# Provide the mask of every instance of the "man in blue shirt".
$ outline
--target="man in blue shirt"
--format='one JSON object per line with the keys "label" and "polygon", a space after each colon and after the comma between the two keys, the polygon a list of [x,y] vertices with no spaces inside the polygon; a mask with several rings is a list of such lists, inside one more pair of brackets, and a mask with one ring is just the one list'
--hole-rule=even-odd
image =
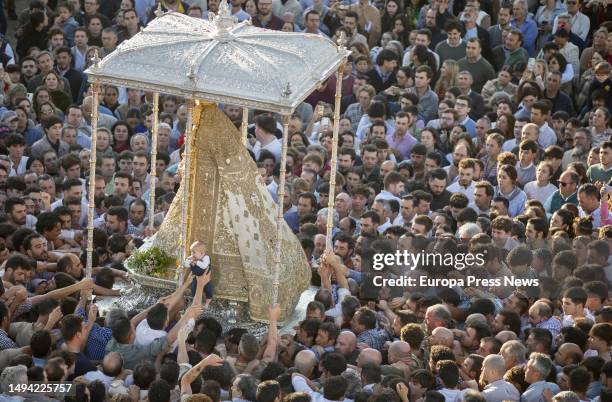
{"label": "man in blue shirt", "polygon": [[513,5],[513,13],[515,18],[511,21],[511,25],[519,29],[523,36],[523,46],[528,52],[530,57],[534,57],[535,55],[536,42],[538,34],[538,29],[534,20],[528,16],[527,5],[524,0],[516,0]]}

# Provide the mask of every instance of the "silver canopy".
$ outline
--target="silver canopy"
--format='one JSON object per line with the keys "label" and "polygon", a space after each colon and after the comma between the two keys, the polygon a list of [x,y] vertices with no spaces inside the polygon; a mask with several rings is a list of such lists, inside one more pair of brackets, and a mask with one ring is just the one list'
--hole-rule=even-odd
{"label": "silver canopy", "polygon": [[314,34],[280,32],[254,27],[248,20],[238,24],[230,14],[226,2],[222,0],[219,14],[208,21],[173,12],[164,14],[155,19],[142,31],[123,43],[112,53],[86,70],[90,81],[170,94],[280,113],[290,113],[312,92],[336,71],[349,52],[326,38]]}

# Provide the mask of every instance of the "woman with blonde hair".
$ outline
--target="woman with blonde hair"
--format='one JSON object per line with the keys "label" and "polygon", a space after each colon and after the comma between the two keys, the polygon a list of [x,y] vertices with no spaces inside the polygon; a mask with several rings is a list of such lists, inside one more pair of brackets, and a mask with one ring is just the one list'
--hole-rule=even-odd
{"label": "woman with blonde hair", "polygon": [[445,93],[448,89],[456,86],[456,79],[459,72],[459,66],[457,61],[450,59],[444,61],[440,70],[440,74],[439,78],[435,84],[434,91],[440,99],[444,98]]}
{"label": "woman with blonde hair", "polygon": [[536,59],[532,69],[527,69],[525,70],[521,79],[519,85],[524,82],[529,81],[536,82],[542,92],[545,88],[545,84],[547,75],[549,71],[547,62],[542,59]]}

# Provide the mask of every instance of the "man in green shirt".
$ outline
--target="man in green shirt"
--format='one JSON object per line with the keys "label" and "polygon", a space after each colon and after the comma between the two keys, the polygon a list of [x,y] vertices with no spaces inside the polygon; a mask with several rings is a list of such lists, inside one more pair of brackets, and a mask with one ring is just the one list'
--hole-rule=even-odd
{"label": "man in green shirt", "polygon": [[471,38],[467,41],[466,48],[466,56],[458,60],[459,67],[459,71],[469,71],[472,75],[474,79],[472,86],[472,90],[479,93],[486,82],[495,78],[496,76],[495,71],[490,63],[481,55],[482,51],[481,43],[478,38]]}
{"label": "man in green shirt", "polygon": [[463,28],[461,23],[456,20],[449,20],[445,25],[445,30],[447,33],[447,40],[441,42],[436,45],[435,52],[440,56],[440,66],[446,59],[458,60],[466,56],[466,44],[462,39]]}
{"label": "man in green shirt", "polygon": [[612,177],[612,141],[605,141],[600,147],[599,153],[600,159],[600,163],[590,166],[587,171],[587,175],[589,179],[593,183],[600,182],[607,185]]}

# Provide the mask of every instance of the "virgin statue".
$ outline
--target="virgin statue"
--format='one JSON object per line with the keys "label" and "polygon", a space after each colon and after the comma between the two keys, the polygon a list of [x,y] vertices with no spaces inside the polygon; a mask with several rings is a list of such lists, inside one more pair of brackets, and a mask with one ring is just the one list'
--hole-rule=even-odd
{"label": "virgin statue", "polygon": [[[215,104],[201,103],[194,106],[191,155],[188,165],[189,183],[189,199],[185,200],[183,196],[186,174],[182,177],[181,186],[152,244],[176,257],[181,247],[197,240],[207,243],[212,269],[212,280],[215,290],[214,297],[248,303],[249,316],[256,321],[266,321],[272,300],[275,263],[274,252],[277,235],[276,223],[277,206],[259,175],[256,165],[241,141],[239,132],[228,118]],[[278,302],[282,310],[281,320],[289,318],[301,294],[309,286],[310,272],[305,255],[298,240],[283,219],[281,225],[281,252],[278,293]],[[187,239],[181,244],[182,225],[187,225]],[[183,223],[182,212],[185,202],[187,209],[187,220]]]}

